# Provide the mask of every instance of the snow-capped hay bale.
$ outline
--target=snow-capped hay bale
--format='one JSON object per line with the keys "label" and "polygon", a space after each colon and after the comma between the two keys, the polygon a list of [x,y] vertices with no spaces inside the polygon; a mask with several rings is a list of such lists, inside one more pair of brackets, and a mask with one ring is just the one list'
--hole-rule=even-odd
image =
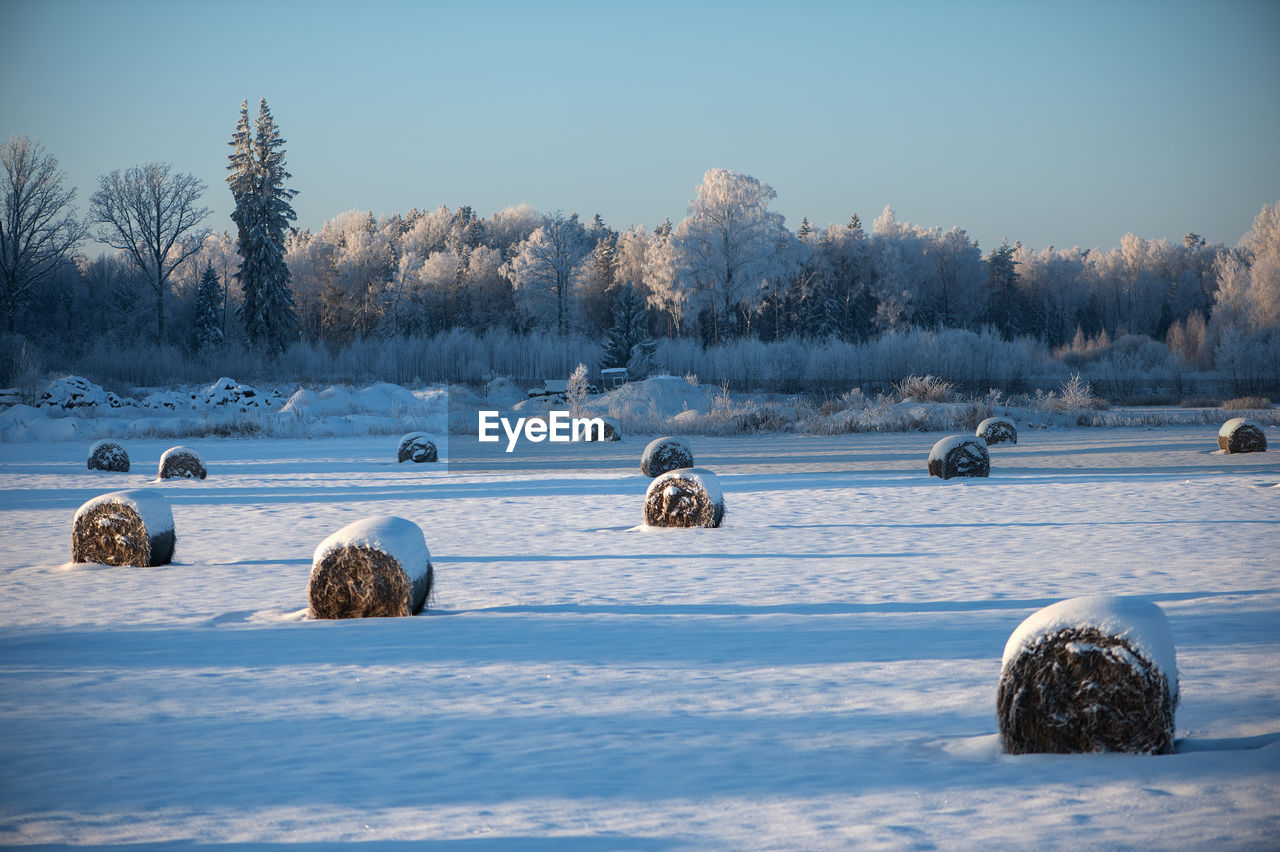
{"label": "snow-capped hay bale", "polygon": [[666,527],[719,527],[725,510],[722,492],[716,475],[708,470],[696,468],[682,468],[663,473],[652,480],[647,489],[644,510],[644,520],[647,525]]}
{"label": "snow-capped hay bale", "polygon": [[1012,754],[1118,752],[1164,754],[1172,750],[1175,711],[1178,701],[1176,657],[1165,614],[1157,605],[1131,598],[1092,596],[1066,600],[1040,610],[1023,621],[1006,642],[997,697],[998,726],[1005,751]]}
{"label": "snow-capped hay bale", "polygon": [[87,469],[115,472],[128,472],[130,468],[130,460],[126,450],[119,443],[108,440],[103,440],[95,443],[91,449],[87,462]]}
{"label": "snow-capped hay bale", "polygon": [[666,436],[651,441],[646,447],[642,455],[640,467],[643,474],[652,478],[668,471],[683,468],[690,468],[694,466],[694,457],[687,443],[681,438]]}
{"label": "snow-capped hay bale", "polygon": [[71,557],[73,563],[91,562],[109,565],[145,567],[166,564],[172,560],[175,544],[175,532],[169,500],[153,488],[113,492],[98,496],[83,504],[75,515],[73,523]]}
{"label": "snow-capped hay bale", "polygon": [[930,475],[941,477],[945,480],[954,477],[988,477],[990,469],[990,458],[985,441],[975,436],[953,435],[942,439],[935,443],[929,455],[928,468]]}
{"label": "snow-capped hay bale", "polygon": [[421,528],[407,519],[391,516],[377,516],[355,522],[330,535],[315,549],[308,589],[310,612],[314,618],[329,619],[408,616],[420,612],[426,605],[433,584],[433,568]]}
{"label": "snow-capped hay bale", "polygon": [[204,480],[208,474],[200,457],[194,450],[181,446],[177,446],[165,451],[160,460],[159,471],[159,479],[187,478]]}
{"label": "snow-capped hay bale", "polygon": [[1012,421],[1004,417],[989,417],[982,421],[976,429],[976,436],[984,440],[987,445],[1005,442],[1017,444],[1018,437],[1016,427]]}
{"label": "snow-capped hay bale", "polygon": [[1218,440],[1219,448],[1229,454],[1256,452],[1265,452],[1267,447],[1265,432],[1259,423],[1249,418],[1234,418],[1223,424],[1218,433]]}
{"label": "snow-capped hay bale", "polygon": [[438,461],[438,449],[425,432],[406,433],[400,440],[398,451],[398,462],[412,461],[416,463],[433,463]]}

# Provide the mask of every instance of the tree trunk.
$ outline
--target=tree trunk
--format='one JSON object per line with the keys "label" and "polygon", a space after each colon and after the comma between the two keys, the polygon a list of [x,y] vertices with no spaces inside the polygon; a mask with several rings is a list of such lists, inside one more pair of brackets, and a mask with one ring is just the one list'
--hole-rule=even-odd
{"label": "tree trunk", "polygon": [[164,316],[164,283],[162,279],[158,281],[156,290],[157,294],[156,312],[157,320],[157,345],[163,345],[165,339]]}

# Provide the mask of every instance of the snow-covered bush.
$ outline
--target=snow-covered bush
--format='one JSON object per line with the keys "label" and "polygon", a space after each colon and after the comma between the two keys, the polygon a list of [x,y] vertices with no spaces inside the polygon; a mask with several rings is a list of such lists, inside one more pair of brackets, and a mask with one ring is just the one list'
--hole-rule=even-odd
{"label": "snow-covered bush", "polygon": [[161,456],[158,476],[161,480],[177,478],[198,479],[202,480],[206,478],[207,471],[200,457],[197,452],[187,447],[179,446],[166,450]]}
{"label": "snow-covered bush", "polygon": [[96,497],[81,506],[73,520],[71,562],[91,562],[117,566],[145,567],[166,564],[172,560],[176,540],[171,508],[168,499],[153,488],[114,492]]}
{"label": "snow-covered bush", "polygon": [[1221,425],[1218,435],[1218,443],[1221,450],[1229,454],[1259,452],[1267,451],[1267,442],[1265,432],[1257,421],[1249,418],[1234,418]]}
{"label": "snow-covered bush", "polygon": [[690,468],[694,466],[694,457],[687,443],[682,438],[668,436],[655,439],[648,444],[643,452],[640,464],[640,468],[643,474],[652,478],[671,470],[682,468]]}
{"label": "snow-covered bush", "polygon": [[719,527],[725,511],[722,491],[717,478],[711,471],[698,468],[683,468],[666,472],[653,479],[647,489],[644,508],[644,522],[650,526],[673,527]]}
{"label": "snow-covered bush", "polygon": [[312,617],[324,619],[410,616],[424,609],[431,595],[434,573],[423,532],[417,524],[400,517],[376,516],[352,523],[329,536],[318,545],[313,555],[313,566],[308,585],[309,610]]}
{"label": "snow-covered bush", "polygon": [[939,476],[945,480],[954,477],[988,477],[990,468],[990,460],[986,442],[975,436],[953,435],[941,439],[935,443],[928,457],[928,468],[930,476]]}
{"label": "snow-covered bush", "polygon": [[128,472],[130,468],[130,460],[126,449],[115,441],[101,440],[94,444],[90,451],[87,463],[87,469],[114,472]]}
{"label": "snow-covered bush", "polygon": [[954,398],[956,386],[952,383],[931,375],[921,376],[913,375],[902,379],[894,384],[893,388],[898,401],[941,402],[949,402]]}
{"label": "snow-covered bush", "polygon": [[1176,657],[1165,613],[1154,604],[1132,598],[1094,596],[1065,600],[1030,615],[1011,635],[1005,647],[997,696],[997,715],[1003,748],[1011,754],[1123,752],[1161,754],[1171,752],[1178,695]]}
{"label": "snow-covered bush", "polygon": [[400,440],[397,455],[398,462],[411,461],[417,463],[438,462],[438,453],[436,445],[432,442],[427,434],[420,432],[405,434]]}

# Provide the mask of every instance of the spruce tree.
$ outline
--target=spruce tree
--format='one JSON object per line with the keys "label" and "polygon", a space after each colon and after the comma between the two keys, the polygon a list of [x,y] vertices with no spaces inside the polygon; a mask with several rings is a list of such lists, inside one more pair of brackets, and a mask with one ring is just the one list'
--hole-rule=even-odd
{"label": "spruce tree", "polygon": [[219,322],[219,308],[222,297],[222,286],[211,262],[209,263],[198,285],[194,318],[192,325],[192,346],[196,351],[213,347],[222,342],[223,332]]}
{"label": "spruce tree", "polygon": [[635,346],[648,342],[648,320],[644,305],[631,283],[627,281],[621,289],[614,303],[612,314],[612,322],[604,346],[605,351],[603,360],[605,367],[627,367]]}

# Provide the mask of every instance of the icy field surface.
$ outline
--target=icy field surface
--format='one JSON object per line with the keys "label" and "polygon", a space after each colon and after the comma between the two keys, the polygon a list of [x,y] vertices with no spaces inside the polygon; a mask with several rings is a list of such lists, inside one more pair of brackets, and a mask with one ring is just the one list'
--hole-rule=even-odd
{"label": "icy field surface", "polygon": [[[216,844],[238,849],[365,844],[368,849],[425,850],[1269,849],[1280,835],[1280,451],[1230,457],[1217,452],[1213,426],[1153,429],[1024,430],[1017,446],[993,446],[990,479],[941,481],[924,470],[935,434],[689,438],[698,465],[717,472],[728,510],[721,529],[672,530],[640,528],[646,482],[637,467],[649,435],[614,443],[550,448],[530,465],[495,474],[449,474],[436,465],[395,464],[396,437],[189,442],[209,467],[208,480],[153,483],[173,500],[176,564],[140,569],[67,564],[73,513],[97,493],[149,485],[167,441],[127,441],[132,474],[85,471],[90,441],[0,446],[0,844]],[[1169,615],[1182,685],[1174,756],[1003,756],[996,743],[995,690],[1008,634],[1033,610],[1067,597],[1096,593],[1132,595],[1157,603]],[[422,525],[438,577],[429,611],[413,618],[318,623],[306,618],[306,585],[316,544],[347,523],[375,514],[398,514]]]}

